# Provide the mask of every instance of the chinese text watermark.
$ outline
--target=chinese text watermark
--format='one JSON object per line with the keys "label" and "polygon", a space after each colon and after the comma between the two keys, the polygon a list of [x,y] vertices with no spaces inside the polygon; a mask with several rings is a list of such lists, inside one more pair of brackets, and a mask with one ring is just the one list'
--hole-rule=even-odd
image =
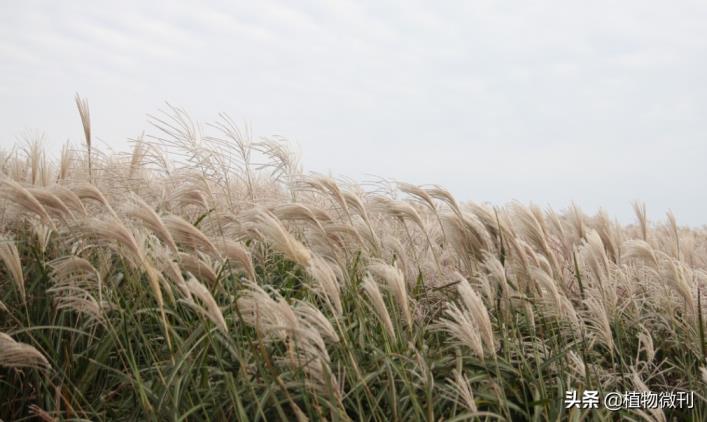
{"label": "chinese text watermark", "polygon": [[584,390],[581,393],[575,390],[570,390],[565,392],[564,404],[566,408],[597,409],[601,407],[611,410],[628,409],[680,409],[684,408],[691,409],[694,407],[694,391],[689,391],[656,392],[648,391],[607,392],[601,398],[598,390]]}

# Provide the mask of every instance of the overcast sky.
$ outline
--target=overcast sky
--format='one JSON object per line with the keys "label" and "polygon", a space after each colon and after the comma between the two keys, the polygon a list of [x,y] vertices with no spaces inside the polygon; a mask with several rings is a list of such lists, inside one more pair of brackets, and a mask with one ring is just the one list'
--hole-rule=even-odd
{"label": "overcast sky", "polygon": [[53,149],[68,139],[80,143],[82,131],[72,96],[76,91],[89,100],[95,137],[119,149],[127,149],[127,140],[147,128],[146,115],[164,107],[164,101],[186,108],[197,120],[213,120],[220,111],[250,125],[255,136],[282,135],[297,144],[305,169],[364,180],[373,175],[421,184],[441,183],[462,199],[502,204],[515,199],[561,210],[574,201],[592,214],[601,206],[623,222],[632,222],[631,200],[645,200],[650,218],[659,219],[671,208],[681,224],[703,225],[707,219],[707,1],[495,1],[437,2],[213,1],[209,2],[83,1],[40,2],[0,0],[0,147],[8,148],[28,129],[42,130]]}

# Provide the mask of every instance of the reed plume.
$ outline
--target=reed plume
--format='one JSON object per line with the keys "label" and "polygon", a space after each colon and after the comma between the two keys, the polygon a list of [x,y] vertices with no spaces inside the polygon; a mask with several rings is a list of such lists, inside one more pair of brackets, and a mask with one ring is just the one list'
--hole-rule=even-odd
{"label": "reed plume", "polygon": [[26,367],[42,369],[49,368],[50,364],[43,354],[34,347],[28,344],[18,342],[8,335],[4,333],[0,332],[0,366],[12,368],[22,368]]}

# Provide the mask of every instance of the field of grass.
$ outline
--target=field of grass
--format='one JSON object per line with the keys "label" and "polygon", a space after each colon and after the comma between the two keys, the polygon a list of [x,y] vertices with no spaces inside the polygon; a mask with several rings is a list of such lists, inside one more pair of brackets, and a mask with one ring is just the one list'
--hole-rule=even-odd
{"label": "field of grass", "polygon": [[[707,420],[705,353],[705,284],[707,280],[707,230],[679,226],[671,214],[662,222],[650,223],[642,206],[636,203],[636,225],[621,226],[603,212],[590,217],[574,206],[563,212],[515,203],[502,206],[459,202],[442,187],[382,181],[365,189],[356,184],[304,172],[283,142],[251,139],[224,116],[215,124],[197,126],[178,108],[154,117],[148,134],[135,141],[133,153],[118,153],[94,148],[86,103],[79,101],[87,142],[74,150],[69,144],[54,160],[34,141],[0,152],[0,420],[386,420],[616,420]],[[693,409],[565,409],[564,397],[568,391],[694,391]]]}

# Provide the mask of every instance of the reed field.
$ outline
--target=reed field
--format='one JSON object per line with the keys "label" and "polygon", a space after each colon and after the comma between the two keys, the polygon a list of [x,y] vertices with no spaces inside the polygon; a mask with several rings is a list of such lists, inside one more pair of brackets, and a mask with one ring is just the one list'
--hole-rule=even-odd
{"label": "reed field", "polygon": [[[530,204],[487,204],[459,201],[442,187],[381,180],[366,185],[305,171],[281,139],[256,139],[222,115],[212,123],[195,123],[178,107],[150,117],[150,125],[128,153],[95,146],[87,103],[77,97],[85,139],[52,157],[38,141],[19,142],[0,151],[0,420],[154,420],[299,420],[457,421],[464,420],[707,420],[707,382],[705,330],[707,266],[707,229],[683,227],[672,215],[648,215],[643,204],[635,203],[635,224],[622,225],[603,212],[589,216],[573,205],[560,212]],[[564,406],[567,391],[695,392],[693,408],[588,409]]]}

